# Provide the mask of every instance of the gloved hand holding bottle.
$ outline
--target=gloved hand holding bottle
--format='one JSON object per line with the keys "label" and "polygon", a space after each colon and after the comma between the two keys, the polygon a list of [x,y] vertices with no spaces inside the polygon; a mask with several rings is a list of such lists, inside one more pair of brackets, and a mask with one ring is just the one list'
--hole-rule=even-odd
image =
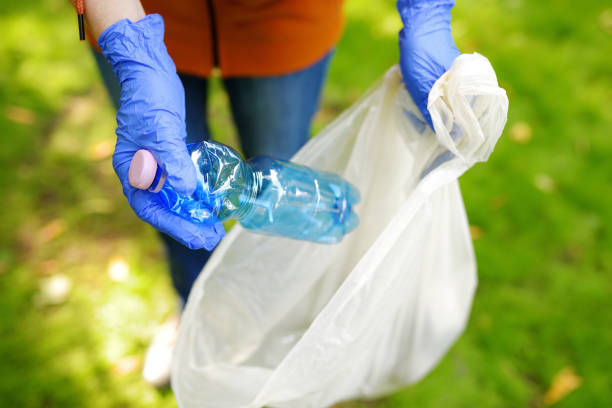
{"label": "gloved hand holding bottle", "polygon": [[118,21],[103,31],[99,37],[98,43],[104,55],[111,64],[121,84],[120,107],[117,114],[117,143],[113,158],[113,166],[122,184],[124,193],[133,209],[140,218],[192,249],[201,248],[212,249],[224,235],[223,226],[213,217],[208,224],[195,224],[178,216],[163,205],[156,194],[131,187],[128,180],[128,170],[134,154],[141,148],[151,152],[167,178],[167,182],[175,191],[189,195],[196,189],[196,172],[190,158],[184,141],[186,135],[184,90],[173,62],[167,52],[163,41],[164,25],[161,16],[153,14],[135,22],[125,19]]}
{"label": "gloved hand holding bottle", "polygon": [[261,156],[245,161],[232,149],[220,143],[209,141],[187,145],[197,173],[197,188],[192,195],[180,194],[166,183],[164,171],[158,167],[155,159],[150,152],[143,150],[137,152],[130,167],[129,179],[132,186],[155,193],[166,209],[197,224],[209,225],[217,220],[236,219],[246,228],[263,233],[322,243],[337,243],[360,223],[352,208],[360,201],[359,192],[351,184],[334,174],[315,170],[305,166]]}
{"label": "gloved hand holding bottle", "polygon": [[431,117],[427,107],[429,93],[433,85],[451,66],[454,60],[460,53],[454,43],[450,24],[451,16],[450,12],[455,3],[454,0],[397,0],[397,8],[405,28],[399,32],[400,66],[404,82],[413,99],[420,110],[429,126],[433,129]]}

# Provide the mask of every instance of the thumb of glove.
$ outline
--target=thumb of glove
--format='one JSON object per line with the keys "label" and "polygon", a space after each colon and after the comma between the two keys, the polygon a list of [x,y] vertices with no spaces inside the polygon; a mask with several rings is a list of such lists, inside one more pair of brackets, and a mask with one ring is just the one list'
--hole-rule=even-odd
{"label": "thumb of glove", "polygon": [[188,153],[185,142],[179,137],[173,136],[164,137],[163,130],[157,134],[159,142],[155,144],[151,150],[159,165],[166,176],[167,183],[178,193],[190,195],[195,191],[197,182],[195,166]]}

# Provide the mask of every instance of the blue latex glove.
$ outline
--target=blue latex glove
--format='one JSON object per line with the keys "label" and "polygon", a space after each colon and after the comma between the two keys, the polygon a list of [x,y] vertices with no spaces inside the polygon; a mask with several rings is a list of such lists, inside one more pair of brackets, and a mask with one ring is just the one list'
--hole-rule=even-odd
{"label": "blue latex glove", "polygon": [[456,57],[460,55],[452,36],[450,23],[451,17],[450,10],[455,4],[454,0],[397,0],[397,8],[404,25],[399,34],[400,62],[404,83],[429,126],[433,129],[431,117],[427,107],[429,93],[435,81],[447,71]]}
{"label": "blue latex glove", "polygon": [[104,31],[97,41],[105,57],[109,60],[121,84],[120,107],[117,114],[117,142],[113,158],[113,166],[122,184],[124,193],[133,209],[141,219],[192,249],[212,249],[224,235],[224,229],[218,222],[212,226],[192,223],[175,215],[161,205],[161,201],[156,194],[134,188],[128,182],[128,170],[134,153],[140,149],[147,149],[152,153],[167,177],[167,182],[176,192],[192,195],[196,187],[196,171],[187,151],[184,140],[186,136],[184,90],[173,63],[163,42],[164,26],[161,16],[153,14],[137,22],[121,20]]}

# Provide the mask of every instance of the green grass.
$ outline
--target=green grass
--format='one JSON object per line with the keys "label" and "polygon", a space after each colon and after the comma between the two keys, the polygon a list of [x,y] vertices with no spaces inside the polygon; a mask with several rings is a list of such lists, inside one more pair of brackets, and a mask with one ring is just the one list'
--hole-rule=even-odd
{"label": "green grass", "polygon": [[[511,100],[507,129],[490,160],[471,169],[460,181],[469,218],[478,236],[474,243],[479,265],[479,286],[467,331],[425,380],[377,402],[348,402],[342,407],[540,407],[556,373],[570,366],[582,380],[579,387],[556,403],[560,407],[612,407],[612,231],[612,108],[612,7],[601,1],[460,0],[454,11],[453,27],[458,47],[465,52],[477,51],[490,59]],[[76,18],[65,0],[41,0],[29,2],[5,2],[0,5],[0,179],[4,197],[0,228],[0,407],[105,407],[176,406],[171,391],[153,389],[140,381],[139,364],[156,324],[173,311],[174,299],[157,235],[135,218],[122,196],[110,163],[115,117],[87,47],[77,41]],[[400,25],[391,1],[347,0],[347,27],[333,61],[321,111],[314,126],[317,130],[357,99],[397,58],[396,33]],[[218,138],[232,144],[236,139],[228,113],[227,101],[217,82],[213,88],[211,112],[213,130]],[[67,296],[55,304],[41,296],[41,287],[52,277],[63,276],[71,284]],[[129,274],[123,281],[110,280],[108,266],[117,259],[128,264]]]}

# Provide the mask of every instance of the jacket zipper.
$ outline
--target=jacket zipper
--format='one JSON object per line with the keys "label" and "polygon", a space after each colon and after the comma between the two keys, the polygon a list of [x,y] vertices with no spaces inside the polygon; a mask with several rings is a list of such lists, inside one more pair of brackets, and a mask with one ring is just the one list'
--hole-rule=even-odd
{"label": "jacket zipper", "polygon": [[214,7],[213,0],[207,0],[208,8],[210,19],[210,26],[212,47],[213,61],[214,68],[218,68],[220,64],[219,63],[218,40],[215,11]]}

